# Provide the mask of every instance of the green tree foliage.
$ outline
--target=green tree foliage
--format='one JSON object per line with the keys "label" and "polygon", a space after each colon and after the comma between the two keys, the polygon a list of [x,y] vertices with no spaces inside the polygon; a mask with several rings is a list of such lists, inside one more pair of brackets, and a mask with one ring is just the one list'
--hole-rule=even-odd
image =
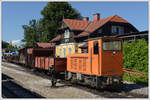
{"label": "green tree foliage", "polygon": [[79,19],[82,19],[81,15],[80,14],[80,13],[73,8],[71,6],[68,2],[49,2],[45,8],[41,11],[41,13],[43,16],[42,23],[44,31],[44,35],[43,38],[45,39],[42,39],[46,41],[44,42],[48,42],[57,35],[57,31],[56,33],[57,30],[60,26],[63,18]]}
{"label": "green tree foliage", "polygon": [[10,44],[9,44],[7,48],[12,52],[12,51],[16,51],[18,48],[16,45],[14,46]]}
{"label": "green tree foliage", "polygon": [[48,42],[53,38],[56,36],[57,36],[57,30],[60,26],[63,18],[80,19],[82,18],[80,14],[80,13],[73,8],[72,8],[70,4],[66,2],[49,2],[46,6],[41,12],[42,16],[43,14],[43,18],[42,18],[38,21],[37,21],[34,19],[29,21],[29,25],[24,25],[22,26],[24,30],[24,39],[21,41],[26,43],[25,44],[21,46],[25,47],[30,46],[34,46],[36,42]]}
{"label": "green tree foliage", "polygon": [[143,39],[139,39],[141,40],[137,40],[136,42],[127,43],[127,42],[124,43],[123,52],[123,60],[124,64],[123,62],[125,68],[134,69],[132,70],[137,70],[148,73],[148,43]]}
{"label": "green tree foliage", "polygon": [[6,43],[8,42],[2,40],[2,48],[7,48],[9,44],[10,43]]}
{"label": "green tree foliage", "polygon": [[2,40],[2,48],[5,48],[6,50],[6,52],[11,51],[15,51],[19,48],[15,45],[14,47],[13,45],[8,43],[8,42]]}
{"label": "green tree foliage", "polygon": [[27,46],[34,46],[36,42],[42,41],[43,34],[42,30],[43,31],[41,26],[40,21],[37,21],[34,19],[29,21],[29,25],[24,25],[22,26],[24,30],[24,39],[21,41],[26,43],[25,44],[24,46],[26,47]]}

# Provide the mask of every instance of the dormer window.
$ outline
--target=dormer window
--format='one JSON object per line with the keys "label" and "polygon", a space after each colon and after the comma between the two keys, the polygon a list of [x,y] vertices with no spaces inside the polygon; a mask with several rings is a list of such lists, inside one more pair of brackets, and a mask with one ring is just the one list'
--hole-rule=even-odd
{"label": "dormer window", "polygon": [[119,34],[119,35],[124,33],[124,27],[120,26],[112,26],[112,34]]}
{"label": "dormer window", "polygon": [[98,33],[102,33],[102,28],[98,30]]}
{"label": "dormer window", "polygon": [[64,36],[65,42],[69,42],[69,35],[70,37],[69,29],[65,30]]}

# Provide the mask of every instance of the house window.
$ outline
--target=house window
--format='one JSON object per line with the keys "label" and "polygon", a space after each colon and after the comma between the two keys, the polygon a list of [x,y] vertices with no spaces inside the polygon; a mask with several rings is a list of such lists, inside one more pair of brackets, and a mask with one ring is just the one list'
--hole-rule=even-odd
{"label": "house window", "polygon": [[68,48],[69,54],[71,54],[71,48],[70,47]]}
{"label": "house window", "polygon": [[69,42],[70,32],[69,34],[69,29],[65,30],[64,36],[65,42]]}
{"label": "house window", "polygon": [[115,34],[123,34],[124,32],[124,27],[120,26],[112,26],[112,33]]}
{"label": "house window", "polygon": [[67,37],[65,40],[65,43],[69,42],[69,39]]}
{"label": "house window", "polygon": [[120,27],[119,34],[123,34],[124,32],[124,27]]}
{"label": "house window", "polygon": [[102,33],[102,28],[98,30],[98,33]]}
{"label": "house window", "polygon": [[63,57],[67,56],[66,55],[66,52],[64,47],[63,49]]}

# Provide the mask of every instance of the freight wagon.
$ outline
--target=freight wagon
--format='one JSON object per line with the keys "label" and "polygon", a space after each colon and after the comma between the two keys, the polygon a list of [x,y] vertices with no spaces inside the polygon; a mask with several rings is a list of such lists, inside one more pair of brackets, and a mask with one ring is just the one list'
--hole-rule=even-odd
{"label": "freight wagon", "polygon": [[56,58],[55,55],[55,45],[54,47],[46,48],[30,48],[32,47],[21,48],[19,51],[19,55],[14,55],[7,57],[7,61],[10,62],[23,65],[27,67],[32,67],[30,68],[38,69],[49,72],[52,71],[60,72],[64,72],[66,69],[66,65],[67,59],[65,58]]}
{"label": "freight wagon", "polygon": [[34,63],[33,67],[43,70],[48,71],[54,70],[58,72],[62,72],[66,70],[66,58],[56,58],[55,55],[55,48],[53,47],[49,48],[34,48],[33,51],[33,59]]}
{"label": "freight wagon", "polygon": [[20,56],[18,55],[11,55],[8,57],[6,57],[6,60],[9,62],[18,64],[19,62],[19,60]]}

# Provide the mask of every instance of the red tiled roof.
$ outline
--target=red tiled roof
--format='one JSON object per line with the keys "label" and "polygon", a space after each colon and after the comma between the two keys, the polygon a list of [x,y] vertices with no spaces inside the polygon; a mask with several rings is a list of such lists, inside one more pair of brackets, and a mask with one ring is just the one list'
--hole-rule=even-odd
{"label": "red tiled roof", "polygon": [[62,36],[60,35],[57,36],[50,41],[50,42],[59,41],[60,40]]}
{"label": "red tiled roof", "polygon": [[127,23],[129,22],[117,15],[114,15],[112,19],[109,21],[114,22],[119,22],[123,23]]}
{"label": "red tiled roof", "polygon": [[88,36],[90,34],[88,33],[84,31],[85,32],[82,32],[76,36],[74,37],[81,37]]}
{"label": "red tiled roof", "polygon": [[113,16],[109,16],[111,17],[104,18],[97,21],[94,21],[90,24],[89,25],[85,30],[86,32],[91,33],[97,29],[101,27],[110,20]]}
{"label": "red tiled roof", "polygon": [[[117,15],[113,15],[115,16],[110,16],[106,18],[101,19],[97,21],[93,21],[93,22],[83,20],[69,19],[63,19],[64,23],[66,23],[66,24],[70,29],[75,30],[79,30],[84,31],[82,32],[76,36],[75,36],[76,38],[81,37],[87,36],[95,31],[99,28],[101,27],[108,22],[115,22],[128,23],[128,22],[119,16]],[[58,36],[52,39],[51,42],[60,40],[61,39],[61,35],[58,35]]]}
{"label": "red tiled roof", "polygon": [[82,30],[83,31],[87,26],[90,22],[90,21],[79,20],[73,19],[63,19],[63,20],[67,25],[70,29],[75,30]]}
{"label": "red tiled roof", "polygon": [[84,32],[81,33],[76,36],[77,37],[87,36],[89,34],[93,32],[99,28],[101,27],[108,22],[115,22],[128,23],[127,21],[117,15],[113,15],[115,16],[110,16],[106,18],[100,19],[101,20],[91,22],[86,28]]}
{"label": "red tiled roof", "polygon": [[87,48],[88,47],[88,43],[86,43],[80,46],[78,47],[81,48]]}
{"label": "red tiled roof", "polygon": [[37,43],[37,46],[40,47],[45,48],[54,47],[56,45],[53,43]]}

